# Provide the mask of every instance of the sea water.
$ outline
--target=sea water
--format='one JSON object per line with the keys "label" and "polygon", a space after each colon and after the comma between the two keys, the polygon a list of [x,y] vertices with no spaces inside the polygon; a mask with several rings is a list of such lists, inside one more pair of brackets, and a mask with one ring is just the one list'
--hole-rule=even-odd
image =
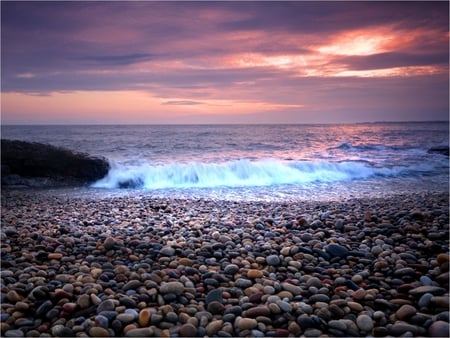
{"label": "sea water", "polygon": [[449,122],[412,122],[406,123],[379,123],[300,125],[96,125],[2,126],[2,138],[46,143],[93,155],[107,158],[112,166],[107,176],[91,185],[84,193],[91,194],[148,194],[161,197],[238,199],[253,200],[292,200],[303,199],[324,200],[357,197],[381,197],[394,194],[421,192],[449,192],[449,166],[448,157],[438,153],[429,153],[429,148],[449,146]]}

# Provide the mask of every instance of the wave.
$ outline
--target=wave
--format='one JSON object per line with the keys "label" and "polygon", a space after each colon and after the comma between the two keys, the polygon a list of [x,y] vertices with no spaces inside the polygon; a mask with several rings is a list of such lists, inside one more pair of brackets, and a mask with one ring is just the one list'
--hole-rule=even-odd
{"label": "wave", "polygon": [[375,151],[398,150],[400,149],[397,147],[381,145],[382,144],[362,144],[354,145],[350,142],[342,142],[342,143],[335,147],[328,148],[328,150],[341,150],[351,152]]}
{"label": "wave", "polygon": [[111,168],[107,176],[91,185],[97,188],[132,188],[155,189],[182,188],[244,187],[252,187],[291,184],[303,184],[315,182],[333,182],[365,179],[378,176],[383,177],[402,175],[408,175],[412,172],[426,172],[433,169],[427,166],[420,168],[396,167],[392,168],[376,167],[367,162],[357,161],[332,162],[320,161],[293,161],[285,162],[271,159],[255,161],[245,159],[221,163],[204,163],[200,162],[184,163],[173,163],[158,165],[152,165],[148,163],[129,165],[111,164]]}

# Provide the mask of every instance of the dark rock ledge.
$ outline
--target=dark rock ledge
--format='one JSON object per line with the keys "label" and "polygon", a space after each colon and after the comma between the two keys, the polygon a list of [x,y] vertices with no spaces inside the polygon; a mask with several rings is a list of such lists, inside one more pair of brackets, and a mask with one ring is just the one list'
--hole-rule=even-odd
{"label": "dark rock ledge", "polygon": [[30,187],[41,188],[71,186],[82,186],[93,182],[103,177],[107,174],[110,167],[108,161],[104,158],[99,158],[46,144],[1,139],[1,181],[2,187]]}
{"label": "dark rock ledge", "polygon": [[449,155],[449,146],[435,146],[428,149],[427,153],[435,153],[443,155],[448,157]]}

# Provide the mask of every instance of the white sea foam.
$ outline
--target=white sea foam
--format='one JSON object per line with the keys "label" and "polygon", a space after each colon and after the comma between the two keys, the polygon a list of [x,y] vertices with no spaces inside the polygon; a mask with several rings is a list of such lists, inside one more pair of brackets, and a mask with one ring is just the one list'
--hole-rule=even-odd
{"label": "white sea foam", "polygon": [[183,188],[239,187],[253,187],[286,184],[303,184],[315,182],[335,182],[362,179],[378,176],[384,176],[388,177],[430,170],[426,165],[419,168],[403,168],[399,167],[389,168],[385,167],[379,168],[372,166],[368,163],[359,161],[330,162],[322,161],[282,161],[270,159],[255,161],[243,160],[220,163],[203,163],[199,162],[183,163],[173,163],[161,165],[151,165],[147,163],[132,166],[128,165],[112,164],[112,168],[106,177],[94,183],[92,187],[101,188],[139,188],[150,189]]}

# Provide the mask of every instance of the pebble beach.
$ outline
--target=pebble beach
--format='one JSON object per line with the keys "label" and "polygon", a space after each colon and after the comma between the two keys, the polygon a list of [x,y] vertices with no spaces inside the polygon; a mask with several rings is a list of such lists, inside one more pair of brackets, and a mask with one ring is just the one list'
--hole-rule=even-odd
{"label": "pebble beach", "polygon": [[394,195],[386,198],[348,199],[337,201],[229,201],[210,199],[153,198],[149,195],[86,197],[57,194],[42,190],[4,190],[1,202],[1,334],[5,337],[344,337],[449,337],[449,194],[433,193]]}

